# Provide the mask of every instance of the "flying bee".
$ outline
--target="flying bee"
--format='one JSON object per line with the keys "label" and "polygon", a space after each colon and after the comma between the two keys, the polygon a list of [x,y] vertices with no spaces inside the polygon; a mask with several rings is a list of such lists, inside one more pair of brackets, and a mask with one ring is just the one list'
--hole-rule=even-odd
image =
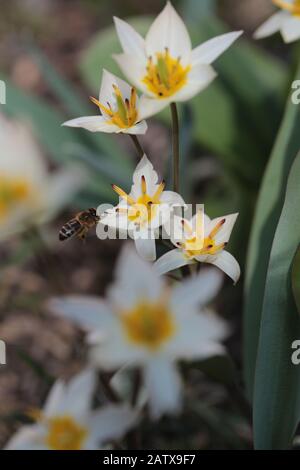
{"label": "flying bee", "polygon": [[59,233],[59,240],[64,241],[71,238],[75,236],[81,240],[84,241],[89,230],[95,226],[99,222],[100,218],[97,214],[96,209],[92,208],[80,212],[72,219],[63,225]]}

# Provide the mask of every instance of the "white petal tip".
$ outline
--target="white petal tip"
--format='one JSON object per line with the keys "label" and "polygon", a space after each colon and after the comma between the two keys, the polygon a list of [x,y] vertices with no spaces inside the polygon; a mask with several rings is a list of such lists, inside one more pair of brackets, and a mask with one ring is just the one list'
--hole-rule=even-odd
{"label": "white petal tip", "polygon": [[65,122],[61,124],[61,127],[81,127],[78,124],[77,119],[73,119],[75,120],[70,120]]}
{"label": "white petal tip", "polygon": [[264,39],[265,38],[269,36],[270,35],[265,35],[260,33],[259,31],[255,31],[253,34],[253,38],[256,40]]}
{"label": "white petal tip", "polygon": [[244,32],[244,30],[240,30],[235,32],[237,38],[241,36]]}

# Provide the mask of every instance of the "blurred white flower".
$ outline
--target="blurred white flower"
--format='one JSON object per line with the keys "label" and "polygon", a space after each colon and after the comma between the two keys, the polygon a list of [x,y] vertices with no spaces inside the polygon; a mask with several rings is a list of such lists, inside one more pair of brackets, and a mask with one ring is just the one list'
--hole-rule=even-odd
{"label": "blurred white flower", "polygon": [[130,193],[128,194],[120,188],[113,184],[113,189],[120,197],[120,202],[115,208],[107,210],[105,215],[101,217],[100,224],[125,232],[129,232],[131,237],[134,239],[137,250],[143,258],[152,261],[156,259],[156,250],[155,237],[158,228],[167,222],[174,207],[183,206],[185,205],[181,196],[173,191],[164,191],[165,186],[165,182],[157,183],[159,177],[145,154],[134,171],[133,178],[133,184]]}
{"label": "blurred white flower", "polygon": [[142,118],[146,118],[158,112],[170,103],[188,100],[208,86],[217,75],[210,64],[226,50],[242,33],[241,31],[228,33],[214,38],[204,43],[192,50],[191,39],[184,23],[171,4],[167,2],[166,6],[153,23],[144,39],[126,22],[118,18],[114,18],[117,32],[124,53],[114,56],[122,71],[129,81],[144,93],[141,99]]}
{"label": "blurred white flower", "polygon": [[11,438],[6,446],[6,450],[87,450],[98,449],[107,442],[122,437],[128,430],[134,426],[137,420],[137,414],[124,405],[111,405],[91,410],[92,399],[95,387],[95,371],[85,371],[75,377],[66,385],[60,380],[56,382],[50,392],[42,411],[33,410],[29,413],[32,418],[36,420],[36,424],[24,426]]}
{"label": "blurred white flower", "polygon": [[78,118],[66,122],[62,125],[73,127],[81,127],[93,132],[139,134],[144,134],[147,129],[147,124],[141,117],[143,112],[141,103],[135,89],[119,78],[105,70],[104,69],[99,96],[99,100],[92,98],[93,103],[97,105],[103,115],[90,116]]}
{"label": "blurred white flower", "polygon": [[0,140],[1,146],[0,169],[0,241],[14,233],[34,224],[45,222],[55,215],[71,198],[82,184],[84,179],[82,172],[73,168],[57,172],[52,175],[48,173],[46,165],[42,154],[29,130],[20,122],[9,120],[0,113]]}
{"label": "blurred white flower", "polygon": [[290,43],[299,39],[300,37],[300,0],[273,0],[274,4],[281,8],[281,11],[279,11],[274,14],[255,31],[254,35],[255,39],[259,39],[267,37],[272,35],[275,33],[280,31],[283,38],[284,42]]}
{"label": "blurred white flower", "polygon": [[173,218],[172,232],[170,232],[170,237],[173,243],[177,248],[168,252],[155,262],[154,267],[160,275],[189,264],[193,264],[196,262],[203,262],[213,264],[225,272],[236,283],[240,276],[240,268],[235,258],[228,252],[224,249],[229,239],[238,214],[233,214],[211,220],[208,216],[199,210],[196,215],[189,221],[177,216]]}
{"label": "blurred white flower", "polygon": [[225,352],[220,342],[227,334],[226,324],[214,314],[204,310],[204,306],[215,296],[219,289],[223,278],[219,271],[209,269],[200,274],[182,282],[177,286],[170,288],[162,277],[158,276],[152,265],[141,259],[131,247],[127,246],[123,251],[117,264],[115,282],[108,291],[107,300],[89,297],[72,296],[52,299],[48,307],[55,313],[62,314],[90,332],[89,339],[91,349],[90,356],[92,364],[106,370],[113,371],[125,365],[142,368],[143,374],[143,381],[147,391],[151,415],[154,419],[166,412],[172,413],[180,409],[182,397],[181,381],[174,361],[180,359],[201,359]]}

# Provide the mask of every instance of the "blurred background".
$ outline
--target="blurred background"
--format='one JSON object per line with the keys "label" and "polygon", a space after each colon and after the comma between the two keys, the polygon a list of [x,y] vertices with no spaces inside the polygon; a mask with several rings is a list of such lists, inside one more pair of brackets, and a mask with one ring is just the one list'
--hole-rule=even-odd
{"label": "blurred background", "polygon": [[[110,183],[129,188],[132,170],[137,160],[134,147],[125,136],[113,137],[60,126],[65,120],[95,113],[88,96],[98,94],[102,67],[122,76],[110,55],[120,51],[112,20],[113,15],[128,19],[142,33],[146,32],[152,19],[163,7],[166,2],[159,0],[13,0],[0,3],[0,79],[5,81],[7,88],[6,105],[1,105],[0,112],[25,124],[36,141],[50,174],[69,164],[80,164],[88,173],[88,180],[66,208],[42,229],[41,237],[21,233],[0,243],[0,338],[7,343],[7,366],[0,366],[0,448],[24,419],[24,411],[30,407],[40,407],[52,381],[59,376],[68,377],[80,369],[86,358],[81,333],[66,322],[52,317],[43,306],[52,294],[78,293],[103,294],[112,277],[114,263],[121,245],[120,241],[99,241],[92,232],[84,245],[75,239],[64,244],[58,242],[58,231],[78,211],[107,202],[117,202]],[[285,101],[294,67],[293,49],[284,47],[278,35],[260,43],[252,41],[252,32],[274,11],[271,0],[173,0],[174,5],[187,22],[195,45],[227,30],[244,29],[244,38],[227,51],[215,65],[220,76],[205,92],[180,108],[182,157],[181,166],[182,191],[187,202],[204,202],[208,214],[212,217],[238,211],[240,215],[229,247],[243,268],[255,202],[262,177],[283,114]],[[145,425],[142,445],[149,448],[190,448],[209,449],[252,448],[252,439],[249,407],[244,397],[241,374],[242,360],[242,341],[241,326],[243,279],[236,288],[227,280],[217,302],[217,309],[231,324],[233,333],[227,344],[231,360],[218,358],[186,372],[188,408],[181,420],[165,418],[153,430],[150,424]],[[149,121],[149,131],[141,140],[145,149],[161,176],[168,178],[170,147],[169,114],[167,110]]]}

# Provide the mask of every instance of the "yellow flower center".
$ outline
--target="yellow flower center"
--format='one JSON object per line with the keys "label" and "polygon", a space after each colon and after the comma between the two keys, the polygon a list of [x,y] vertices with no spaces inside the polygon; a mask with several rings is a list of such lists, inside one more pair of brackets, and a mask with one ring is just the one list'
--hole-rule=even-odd
{"label": "yellow flower center", "polygon": [[141,301],[130,311],[121,313],[122,323],[128,338],[133,343],[142,346],[153,351],[158,349],[175,334],[175,325],[171,314],[163,300],[156,303],[152,303],[145,301]]}
{"label": "yellow flower center", "polygon": [[137,97],[135,88],[131,88],[131,94],[130,99],[124,99],[120,90],[117,86],[113,84],[112,86],[114,90],[114,95],[116,99],[116,106],[114,110],[112,106],[108,101],[105,105],[101,103],[94,97],[90,97],[91,101],[98,106],[104,116],[109,118],[107,121],[107,123],[115,125],[123,129],[129,128],[133,126],[137,123],[138,119],[138,114],[136,105]]}
{"label": "yellow flower center", "polygon": [[[198,230],[191,236],[176,244],[184,251],[187,258],[193,258],[197,256],[204,255],[215,255],[225,247],[226,243],[216,244],[215,237],[225,222],[225,219],[221,219],[211,231],[207,237],[204,237],[202,230]],[[192,229],[189,225],[184,219],[183,224],[190,235],[192,233]]]}
{"label": "yellow flower center", "polygon": [[282,0],[272,0],[275,5],[279,6],[279,7],[288,11],[292,13],[292,15],[299,17],[300,17],[300,0],[294,0],[293,3],[290,3],[286,1]]}
{"label": "yellow flower center", "polygon": [[165,183],[163,182],[159,184],[154,194],[150,196],[147,192],[147,188],[146,181],[144,175],[141,178],[141,195],[136,199],[129,195],[119,187],[115,185],[112,186],[114,191],[124,200],[126,201],[129,207],[127,208],[118,208],[119,213],[123,211],[128,214],[127,215],[129,221],[134,222],[139,225],[149,224],[154,217],[157,213],[158,207],[160,203],[160,197],[165,187]]}
{"label": "yellow flower center", "polygon": [[187,77],[191,67],[189,66],[184,67],[181,63],[180,58],[175,59],[170,54],[168,48],[166,48],[164,53],[156,53],[156,58],[149,57],[147,67],[147,73],[142,80],[147,86],[150,91],[155,94],[157,98],[166,98],[171,96],[180,90],[187,82]]}
{"label": "yellow flower center", "polygon": [[29,198],[31,190],[27,181],[21,178],[9,178],[3,175],[2,177],[0,174],[0,219],[5,217],[13,207],[24,201]]}
{"label": "yellow flower center", "polygon": [[48,433],[46,437],[46,446],[52,450],[78,450],[82,449],[83,444],[86,438],[88,433],[86,428],[80,425],[70,416],[60,416],[48,420]]}

